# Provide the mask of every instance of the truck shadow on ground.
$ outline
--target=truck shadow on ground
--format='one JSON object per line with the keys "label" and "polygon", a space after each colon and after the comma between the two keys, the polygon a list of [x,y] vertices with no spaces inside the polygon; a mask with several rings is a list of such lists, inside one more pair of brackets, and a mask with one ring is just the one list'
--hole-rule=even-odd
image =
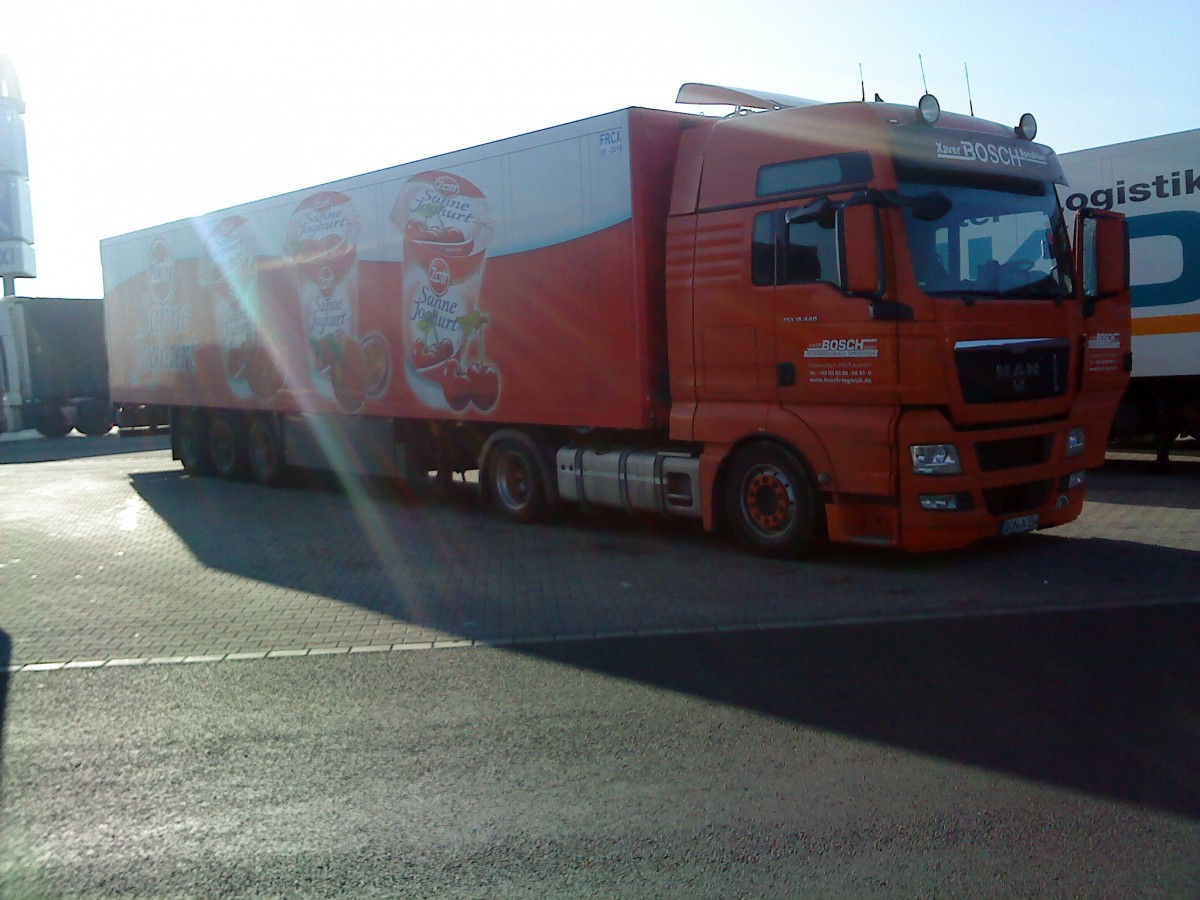
{"label": "truck shadow on ground", "polygon": [[[611,514],[569,515],[550,527],[521,527],[497,521],[480,511],[477,494],[467,484],[432,502],[399,502],[387,492],[317,483],[281,492],[158,471],[131,476],[134,486],[204,565],[268,584],[325,596],[414,624],[480,640],[514,639],[524,653],[733,705],[841,734],[1195,817],[1200,810],[1200,654],[1195,653],[1200,607],[1195,598],[1198,553],[1134,542],[1032,535],[954,553],[920,557],[842,549],[803,563],[750,558],[727,541],[678,524],[656,524]],[[521,644],[523,638],[611,632],[624,627],[644,631],[642,636]],[[519,619],[528,610],[571,609],[572,618]],[[643,636],[654,629],[679,629],[679,635]],[[634,606],[636,619],[621,619],[622,604]]]}
{"label": "truck shadow on ground", "polygon": [[[528,636],[513,608],[557,604],[583,613],[550,633],[590,633],[660,628],[746,626],[772,621],[850,621],[898,615],[948,615],[1177,601],[1195,598],[1200,551],[1106,538],[1067,538],[1050,532],[979,544],[962,551],[924,555],[834,546],[817,558],[800,561],[762,560],[741,551],[727,535],[704,533],[696,523],[637,518],[606,510],[564,513],[548,524],[530,527],[500,521],[483,511],[476,486],[458,482],[448,494],[419,498],[398,495],[392,486],[354,483],[347,487],[327,478],[308,478],[285,490],[189,477],[174,470],[131,475],[133,487],[205,566],[265,583],[324,596],[474,640]],[[1194,492],[1179,495],[1181,504],[1195,503]]]}
{"label": "truck shadow on ground", "polygon": [[1200,656],[1193,645],[1200,628],[1200,604],[1125,609],[800,629],[720,635],[698,635],[527,645],[519,651],[544,659],[726,703],[815,728],[1200,819]]}

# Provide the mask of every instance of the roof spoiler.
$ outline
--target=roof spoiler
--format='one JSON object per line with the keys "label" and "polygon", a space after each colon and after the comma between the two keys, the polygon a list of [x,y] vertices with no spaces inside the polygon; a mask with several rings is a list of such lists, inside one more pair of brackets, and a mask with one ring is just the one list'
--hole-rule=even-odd
{"label": "roof spoiler", "polygon": [[690,82],[682,85],[675,101],[681,104],[710,105],[732,105],[738,109],[773,110],[818,105],[822,105],[819,101],[760,91]]}

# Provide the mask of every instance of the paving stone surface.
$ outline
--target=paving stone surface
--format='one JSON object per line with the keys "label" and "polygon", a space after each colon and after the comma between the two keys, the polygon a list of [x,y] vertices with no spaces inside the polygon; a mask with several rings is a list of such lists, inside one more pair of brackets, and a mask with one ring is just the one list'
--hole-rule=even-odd
{"label": "paving stone surface", "polygon": [[481,509],[472,485],[458,484],[450,494],[423,499],[401,496],[390,486],[308,479],[283,489],[186,477],[161,438],[99,438],[0,442],[0,630],[7,639],[7,669],[201,663],[293,654],[351,653],[623,635],[804,626],[905,617],[949,616],[1200,600],[1200,454],[1182,453],[1168,473],[1157,472],[1143,453],[1112,453],[1107,467],[1090,475],[1090,499],[1080,520],[1061,528],[946,554],[916,556],[854,548],[832,548],[818,559],[784,562],[759,559],[690,523],[661,523],[614,514],[565,514],[548,524],[521,527],[494,519]]}

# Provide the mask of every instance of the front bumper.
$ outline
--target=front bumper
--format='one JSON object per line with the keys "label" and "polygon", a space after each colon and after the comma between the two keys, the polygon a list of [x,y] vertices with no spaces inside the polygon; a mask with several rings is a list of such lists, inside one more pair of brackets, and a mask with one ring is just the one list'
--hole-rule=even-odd
{"label": "front bumper", "polygon": [[[1064,420],[972,430],[955,430],[939,411],[930,409],[910,410],[902,417],[899,428],[899,543],[904,549],[916,552],[964,547],[977,541],[1056,526],[1075,520],[1082,511],[1085,489],[1080,473],[1102,462],[1109,429],[1102,410],[1087,404],[1076,404]],[[953,443],[958,448],[962,472],[954,475],[916,475],[907,456],[910,444]],[[1083,453],[1067,457],[1068,432],[1082,426],[1087,441]],[[955,497],[954,508],[929,509],[922,506],[922,497]]]}

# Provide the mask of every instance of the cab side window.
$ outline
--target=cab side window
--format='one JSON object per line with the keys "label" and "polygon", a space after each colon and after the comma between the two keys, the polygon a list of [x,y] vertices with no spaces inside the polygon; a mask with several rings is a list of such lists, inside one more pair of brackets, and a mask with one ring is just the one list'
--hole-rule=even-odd
{"label": "cab side window", "polygon": [[828,222],[817,221],[788,224],[785,262],[779,283],[791,284],[824,281],[839,285],[839,267],[837,255],[837,241],[834,223],[831,216]]}
{"label": "cab side window", "polygon": [[[833,217],[803,222],[787,223],[783,210],[759,213],[754,222],[751,268],[753,285],[817,283],[826,282],[837,286],[841,284],[837,234]],[[776,239],[780,232],[786,237],[783,241]]]}
{"label": "cab side window", "polygon": [[776,285],[776,257],[775,224],[776,214],[772,212],[762,212],[755,217],[752,240],[751,261],[752,284],[757,285]]}

